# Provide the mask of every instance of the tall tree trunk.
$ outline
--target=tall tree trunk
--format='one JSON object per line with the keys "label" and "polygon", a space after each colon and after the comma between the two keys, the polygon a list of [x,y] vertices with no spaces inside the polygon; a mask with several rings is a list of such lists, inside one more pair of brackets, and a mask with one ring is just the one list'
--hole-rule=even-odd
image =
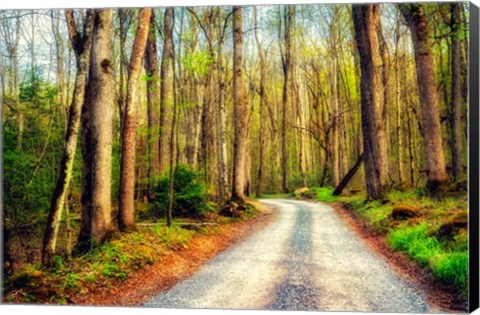
{"label": "tall tree trunk", "polygon": [[266,145],[267,140],[266,129],[266,124],[265,119],[268,114],[268,102],[265,83],[267,72],[265,61],[265,56],[258,34],[258,24],[257,9],[255,6],[255,30],[254,28],[255,35],[255,39],[257,44],[260,63],[260,85],[259,89],[260,101],[260,115],[259,146],[259,162],[258,173],[256,183],[256,196],[260,195],[263,191],[264,171],[264,165]]}
{"label": "tall tree trunk", "polygon": [[173,80],[172,75],[173,51],[173,20],[174,10],[171,6],[165,9],[164,20],[164,42],[160,73],[160,118],[159,151],[159,169],[161,173],[165,172],[168,161],[168,146],[169,142],[168,123],[167,119],[172,103],[172,88]]}
{"label": "tall tree trunk", "polygon": [[438,193],[441,188],[445,186],[448,182],[443,146],[439,112],[438,97],[435,80],[435,72],[433,56],[430,50],[432,46],[431,44],[429,27],[422,5],[418,4],[399,4],[400,9],[407,21],[412,35],[415,56],[417,75],[417,81],[419,92],[422,116],[421,116],[424,133],[425,151],[426,151],[428,175],[427,187],[432,194]]}
{"label": "tall tree trunk", "polygon": [[462,21],[461,12],[462,3],[450,4],[452,40],[451,69],[452,69],[452,82],[451,117],[450,121],[452,133],[452,174],[454,180],[458,180],[463,174],[462,165],[462,100],[463,102],[462,91],[461,42],[461,33],[460,33]]}
{"label": "tall tree trunk", "polygon": [[159,118],[160,100],[159,77],[156,37],[155,16],[153,11],[152,11],[145,54],[145,72],[148,77],[147,82],[148,133],[148,139],[147,137],[149,164],[148,171],[149,191],[152,191],[155,181],[160,176],[159,137]]}
{"label": "tall tree trunk", "polygon": [[83,144],[84,165],[83,165],[82,210],[81,229],[79,237],[79,250],[86,250],[102,242],[111,229],[111,167],[112,145],[112,123],[114,96],[114,87],[112,51],[113,25],[113,11],[109,9],[96,10],[93,38],[90,61],[90,67],[86,98],[82,114],[82,126],[84,130]]}
{"label": "tall tree trunk", "polygon": [[[282,190],[285,194],[289,191],[288,186],[288,151],[287,132],[288,118],[290,99],[290,94],[291,58],[291,32],[293,16],[293,6],[286,6],[283,18],[284,20],[284,28],[283,39],[285,48],[282,57],[284,78],[283,83],[282,106],[282,119],[281,142],[281,148],[282,154],[281,158],[282,178]],[[281,31],[281,24],[280,29]]]}
{"label": "tall tree trunk", "polygon": [[54,36],[55,42],[56,64],[56,78],[58,89],[58,100],[60,104],[61,113],[63,117],[64,121],[64,128],[66,133],[68,122],[68,106],[65,100],[65,90],[64,57],[65,53],[63,40],[60,31],[59,22],[60,24],[60,18],[57,16],[54,17],[54,9],[51,13],[52,23],[52,31]]}
{"label": "tall tree trunk", "polygon": [[130,24],[130,20],[128,10],[123,8],[118,8],[119,26],[119,51],[120,57],[119,74],[118,109],[119,113],[120,129],[121,131],[123,128],[123,122],[125,103],[125,98],[126,74],[128,66],[128,59],[126,53],[126,41],[129,29]]}
{"label": "tall tree trunk", "polygon": [[226,108],[225,85],[226,85],[224,77],[223,52],[223,34],[217,44],[218,48],[217,53],[217,69],[218,91],[217,128],[218,152],[218,189],[217,187],[218,200],[223,203],[228,200],[228,179],[227,156],[227,144],[226,121]]}
{"label": "tall tree trunk", "polygon": [[[175,156],[176,150],[178,153],[178,148],[176,148],[176,138],[175,133],[177,121],[177,80],[175,80],[175,61],[172,62],[173,66],[172,72],[173,80],[173,105],[172,110],[173,114],[169,142],[170,151],[169,164],[169,199],[168,208],[166,212],[166,222],[168,227],[171,227],[173,220],[173,214],[174,192],[174,177],[176,164],[175,163]],[[172,50],[174,49],[172,46]]]}
{"label": "tall tree trunk", "polygon": [[81,108],[84,101],[86,83],[90,58],[90,50],[92,42],[92,35],[95,13],[93,10],[88,10],[82,34],[78,33],[74,15],[72,10],[66,10],[65,13],[70,40],[75,51],[77,66],[77,72],[75,80],[75,89],[71,106],[70,105],[69,118],[65,140],[65,146],[61,162],[57,183],[52,196],[51,205],[46,228],[43,239],[42,256],[42,263],[48,266],[52,264],[56,250],[56,246],[61,217],[65,203],[72,175],[73,163],[74,161],[80,124]]}
{"label": "tall tree trunk", "polygon": [[234,103],[234,157],[233,176],[232,201],[243,203],[245,199],[245,187],[246,171],[245,167],[246,159],[246,145],[248,130],[248,107],[243,79],[243,40],[242,17],[242,7],[233,6],[233,40],[234,48],[233,55],[234,93],[233,97]]}
{"label": "tall tree trunk", "polygon": [[380,22],[380,14],[378,5],[353,5],[352,11],[355,30],[355,37],[358,50],[360,56],[361,76],[361,93],[362,125],[364,145],[365,163],[365,175],[367,187],[367,191],[369,199],[378,199],[382,197],[384,193],[385,186],[388,168],[387,159],[387,146],[384,125],[382,121],[382,109],[384,105],[383,100],[382,86],[381,63],[381,59],[379,53],[379,45],[377,35],[377,29]]}
{"label": "tall tree trunk", "polygon": [[148,8],[142,8],[139,13],[136,35],[134,40],[128,73],[127,92],[124,121],[122,133],[122,143],[120,187],[118,224],[121,231],[126,231],[134,228],[135,224],[134,198],[135,182],[135,161],[136,139],[137,115],[139,83],[141,68],[147,42],[149,31],[150,20],[152,9]]}
{"label": "tall tree trunk", "polygon": [[332,127],[331,135],[332,137],[331,145],[331,149],[332,177],[333,186],[337,187],[340,182],[340,152],[339,133],[339,129],[340,113],[338,96],[337,91],[337,69],[335,59],[331,64],[330,72],[331,78],[330,87],[331,87],[330,91],[331,95],[330,94],[331,101],[333,108],[333,117],[331,121]]}
{"label": "tall tree trunk", "polygon": [[403,151],[404,143],[403,144],[402,119],[402,103],[400,99],[400,87],[399,72],[401,65],[399,58],[399,51],[400,29],[400,19],[397,15],[397,19],[395,33],[395,87],[396,95],[395,93],[396,107],[397,110],[396,115],[396,127],[397,149],[397,158],[398,180],[400,185],[404,185]]}

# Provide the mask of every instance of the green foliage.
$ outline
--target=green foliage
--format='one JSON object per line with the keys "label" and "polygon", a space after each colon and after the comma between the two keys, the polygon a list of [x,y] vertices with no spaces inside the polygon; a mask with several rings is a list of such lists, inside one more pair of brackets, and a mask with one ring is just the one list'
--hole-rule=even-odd
{"label": "green foliage", "polygon": [[103,267],[103,275],[108,277],[117,278],[121,280],[123,280],[127,278],[128,277],[127,273],[123,271],[117,263],[109,262],[107,262]]}
{"label": "green foliage", "polygon": [[468,251],[463,252],[458,252],[442,253],[434,256],[430,262],[430,266],[435,276],[446,283],[451,283],[459,287],[463,288],[465,293],[468,285]]}
{"label": "green foliage", "polygon": [[65,277],[64,283],[63,284],[63,288],[77,288],[78,286],[79,275],[72,273],[68,273]]}
{"label": "green foliage", "polygon": [[337,201],[338,197],[337,196],[333,196],[333,193],[334,189],[329,187],[320,187],[316,188],[311,188],[311,190],[316,191],[316,199],[323,202],[332,202]]}
{"label": "green foliage", "polygon": [[405,252],[416,261],[425,266],[429,266],[436,278],[446,283],[455,285],[466,290],[468,283],[468,250],[464,248],[462,249],[449,249],[434,237],[428,236],[429,227],[425,222],[417,225],[404,228],[400,227],[392,231],[388,235],[387,242],[393,249]]}
{"label": "green foliage", "polygon": [[393,230],[388,233],[387,242],[394,250],[399,250],[407,252],[412,258],[423,265],[427,265],[432,258],[441,252],[441,246],[439,241],[433,237],[428,237],[428,226],[425,222],[414,226],[404,228],[400,228]]}
{"label": "green foliage", "polygon": [[185,68],[186,69],[193,72],[197,74],[201,77],[203,77],[207,75],[209,71],[209,67],[214,61],[210,55],[207,51],[200,51],[193,54],[189,54],[182,58],[181,61]]}
{"label": "green foliage", "polygon": [[[173,186],[174,190],[173,211],[173,216],[182,217],[195,217],[214,211],[208,202],[208,194],[205,185],[199,180],[198,175],[187,166],[183,165],[180,165],[175,168]],[[158,218],[163,217],[165,212],[168,208],[169,200],[169,183],[170,179],[167,175],[161,178],[156,186],[155,194],[153,199],[154,207],[153,206],[154,215]]]}

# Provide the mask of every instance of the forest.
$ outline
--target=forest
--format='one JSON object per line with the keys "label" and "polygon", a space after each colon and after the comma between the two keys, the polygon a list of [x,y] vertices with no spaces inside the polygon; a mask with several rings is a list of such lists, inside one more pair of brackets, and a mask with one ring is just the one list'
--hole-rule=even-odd
{"label": "forest", "polygon": [[[402,4],[386,3],[358,5],[322,4],[295,5],[140,8],[13,10],[0,11],[0,90],[3,130],[3,247],[5,276],[13,278],[28,265],[45,270],[65,265],[67,261],[90,254],[106,243],[158,223],[166,233],[180,224],[203,224],[223,218],[245,220],[256,213],[254,200],[271,196],[296,196],[298,191],[328,192],[327,200],[360,195],[363,203],[384,204],[392,200],[392,194],[406,196],[404,203],[418,195],[433,204],[449,202],[443,220],[428,217],[437,225],[465,215],[467,206],[468,86],[468,4]],[[467,239],[455,237],[455,246]]]}

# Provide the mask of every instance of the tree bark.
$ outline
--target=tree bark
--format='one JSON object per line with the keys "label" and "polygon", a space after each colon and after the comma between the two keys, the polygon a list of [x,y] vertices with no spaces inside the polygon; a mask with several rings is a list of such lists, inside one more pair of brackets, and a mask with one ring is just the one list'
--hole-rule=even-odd
{"label": "tree bark", "polygon": [[383,197],[385,187],[388,168],[387,159],[387,146],[384,125],[382,121],[383,95],[382,90],[381,59],[379,53],[379,47],[377,35],[377,29],[380,22],[379,5],[353,5],[352,11],[354,23],[356,43],[360,57],[361,75],[361,95],[362,125],[364,145],[365,163],[365,176],[367,187],[368,199],[378,199]]}
{"label": "tree bark", "polygon": [[441,188],[447,185],[448,181],[442,140],[442,136],[439,113],[438,96],[436,88],[434,62],[432,54],[430,50],[431,46],[430,33],[427,20],[424,14],[423,6],[419,4],[399,4],[400,10],[406,19],[412,35],[415,56],[417,75],[417,81],[419,92],[422,114],[421,116],[424,133],[424,142],[427,160],[428,176],[427,187],[432,194],[438,193]]}
{"label": "tree bark", "polygon": [[52,196],[51,205],[46,228],[43,239],[42,256],[42,264],[49,266],[52,264],[54,256],[56,252],[56,245],[61,218],[71,178],[80,124],[81,108],[84,101],[86,83],[90,58],[90,50],[92,43],[92,34],[95,12],[88,9],[82,35],[78,32],[72,9],[65,12],[70,40],[75,52],[77,67],[77,72],[75,80],[74,93],[72,103],[70,107],[68,124],[65,139],[65,145],[56,186]]}
{"label": "tree bark", "polygon": [[134,228],[135,224],[134,196],[135,186],[135,161],[136,139],[137,117],[137,111],[139,95],[139,82],[143,57],[144,57],[149,31],[150,20],[152,9],[148,8],[142,8],[139,13],[137,29],[132,51],[128,73],[127,92],[122,135],[121,168],[119,205],[118,224],[121,231],[126,231]]}

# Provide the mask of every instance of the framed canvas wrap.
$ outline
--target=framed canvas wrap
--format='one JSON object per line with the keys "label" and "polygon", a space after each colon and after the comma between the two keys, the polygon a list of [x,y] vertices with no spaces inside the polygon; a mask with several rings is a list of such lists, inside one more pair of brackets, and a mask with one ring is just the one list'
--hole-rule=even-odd
{"label": "framed canvas wrap", "polygon": [[40,311],[56,310],[52,305],[130,307],[141,313],[162,307],[166,312],[241,311],[298,311],[374,313],[472,313],[479,307],[479,7],[473,2],[324,3],[242,2],[218,3],[79,4],[61,8],[54,3],[38,8],[0,4],[1,213],[2,309],[33,306]]}

